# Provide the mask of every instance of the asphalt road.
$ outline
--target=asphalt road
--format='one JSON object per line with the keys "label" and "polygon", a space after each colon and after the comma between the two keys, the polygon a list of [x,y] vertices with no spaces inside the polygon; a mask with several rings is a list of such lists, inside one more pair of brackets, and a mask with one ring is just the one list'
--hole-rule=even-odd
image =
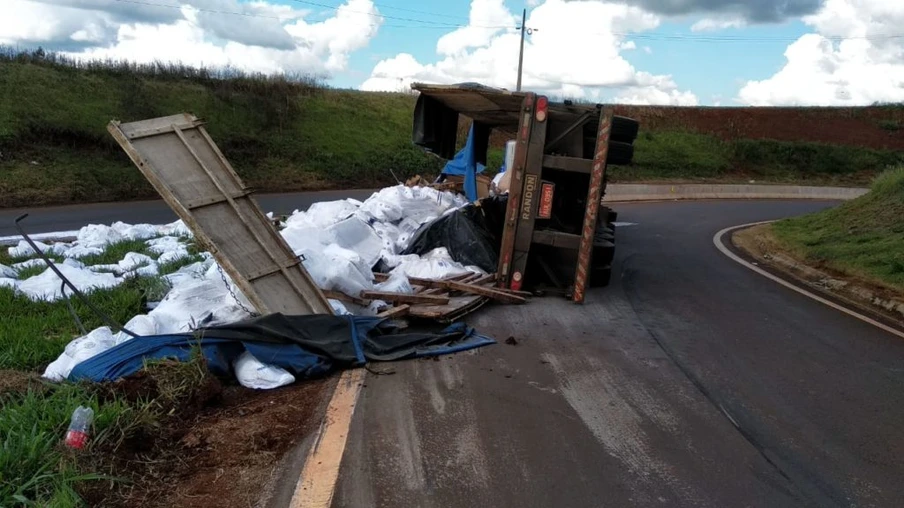
{"label": "asphalt road", "polygon": [[[723,227],[808,212],[831,204],[810,202],[719,202],[619,204],[620,221],[637,223],[620,229],[613,285],[592,291],[583,307],[551,296],[520,306],[492,306],[472,315],[469,323],[501,340],[498,345],[440,359],[378,365],[393,375],[369,375],[353,420],[334,502],[334,507],[454,507],[797,506],[901,506],[904,499],[904,341],[773,283],[727,259],[712,246],[712,235]],[[29,232],[73,230],[88,223],[164,223],[176,218],[161,201],[30,209]],[[315,201],[343,197],[349,193],[260,196],[263,210],[286,213]],[[20,210],[0,210],[0,236],[14,234],[12,220]],[[511,335],[518,345],[503,343]]]}
{"label": "asphalt road", "polygon": [[[34,208],[30,209],[0,209],[0,237],[18,235],[13,221],[25,212],[30,216],[22,223],[28,233],[40,233],[76,230],[88,224],[104,224],[109,225],[117,221],[133,224],[141,223],[164,224],[177,220],[177,216],[163,200],[122,203],[107,203]],[[314,202],[341,199],[348,197],[364,200],[373,193],[369,189],[356,191],[333,191],[256,195],[257,199],[265,213],[288,214],[297,209],[304,210]]]}
{"label": "asphalt road", "polygon": [[[520,307],[488,307],[470,318],[471,325],[500,339],[500,344],[434,361],[422,360],[377,366],[395,375],[369,375],[354,417],[333,507],[466,507],[787,506],[901,506],[904,498],[904,341],[775,284],[725,258],[712,244],[712,236],[723,227],[813,211],[829,203],[760,201],[619,204],[620,220],[638,224],[618,230],[617,274],[610,287],[592,291],[584,307],[549,296]],[[502,343],[511,335],[518,345]]]}

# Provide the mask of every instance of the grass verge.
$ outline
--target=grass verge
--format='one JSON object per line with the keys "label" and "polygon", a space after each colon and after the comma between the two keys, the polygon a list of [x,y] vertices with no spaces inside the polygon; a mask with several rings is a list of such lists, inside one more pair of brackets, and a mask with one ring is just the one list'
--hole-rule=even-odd
{"label": "grass verge", "polygon": [[904,291],[904,166],[884,173],[875,180],[868,194],[837,207],[817,213],[776,222],[772,227],[775,237],[797,258],[817,267],[824,267],[839,273],[863,279],[878,284]]}

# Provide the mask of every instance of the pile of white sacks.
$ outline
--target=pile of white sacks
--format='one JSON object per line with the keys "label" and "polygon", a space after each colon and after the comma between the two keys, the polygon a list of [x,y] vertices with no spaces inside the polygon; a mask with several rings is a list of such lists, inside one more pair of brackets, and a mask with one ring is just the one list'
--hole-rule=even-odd
{"label": "pile of white sacks", "polygon": [[[481,270],[455,263],[444,248],[437,249],[423,256],[400,254],[420,226],[467,204],[464,198],[455,194],[422,187],[398,186],[382,189],[363,202],[352,199],[315,203],[306,211],[296,211],[286,219],[281,233],[320,287],[355,295],[366,288],[400,292],[412,291],[406,277],[439,278]],[[159,276],[159,265],[188,257],[191,233],[180,220],[168,225],[131,225],[118,222],[111,225],[91,225],[79,230],[77,240],[71,243],[38,244],[38,248],[64,258],[56,267],[83,292],[117,286],[130,277]],[[199,260],[165,276],[172,288],[151,312],[133,317],[124,327],[139,335],[187,332],[200,323],[207,325],[231,322],[246,318],[251,305],[206,251]],[[46,369],[44,377],[54,380],[64,380],[77,364],[131,338],[125,333],[114,334],[108,327],[101,327],[70,343],[63,354]],[[24,280],[18,278],[18,271],[44,262],[33,258],[8,267],[0,264],[0,286],[12,287],[19,293],[34,300],[55,300],[61,298],[61,280],[49,269]],[[290,374],[278,368],[262,364],[247,353],[235,363],[236,376],[243,385],[254,388],[272,388],[295,382]],[[116,264],[86,266],[81,260],[89,255],[102,253],[105,247],[123,240],[145,240],[152,255],[129,252]],[[363,308],[331,300],[335,313],[373,315],[382,302]],[[386,282],[375,285],[371,268],[381,261],[393,276]],[[36,256],[34,250],[24,240],[8,251],[14,257]]]}

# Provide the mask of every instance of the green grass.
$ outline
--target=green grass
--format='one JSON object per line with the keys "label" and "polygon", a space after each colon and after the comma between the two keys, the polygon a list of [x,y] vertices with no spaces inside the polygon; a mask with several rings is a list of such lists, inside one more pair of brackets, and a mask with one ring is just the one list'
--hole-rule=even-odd
{"label": "green grass", "polygon": [[[80,334],[64,302],[32,301],[8,288],[0,288],[0,335],[0,369],[36,370],[44,367],[61,353],[66,344]],[[153,278],[129,279],[126,283],[114,288],[93,291],[88,295],[92,302],[120,323],[124,323],[142,311],[142,297],[155,283]],[[74,297],[72,304],[86,328],[90,330],[103,325],[102,321],[94,315],[86,305]]]}
{"label": "green grass", "polygon": [[731,141],[724,141],[714,136],[684,132],[665,131],[661,132],[642,132],[635,143],[635,157],[633,166],[618,166],[611,169],[612,181],[661,180],[744,181],[752,180],[786,183],[805,182],[817,184],[864,185],[887,168],[904,163],[904,152],[802,142],[788,142],[744,139]]}
{"label": "green grass", "polygon": [[815,264],[855,276],[861,277],[904,290],[904,166],[884,173],[876,179],[867,195],[829,210],[775,223],[773,227],[777,238],[791,248],[794,253]]}
{"label": "green grass", "polygon": [[[192,360],[184,363],[161,361],[146,364],[148,375],[153,378],[154,393],[148,398],[127,401],[117,393],[115,385],[53,384],[29,388],[26,392],[0,394],[0,506],[50,506],[62,508],[86,505],[79,493],[79,487],[88,482],[102,481],[123,483],[141,471],[115,470],[113,456],[126,441],[139,435],[145,437],[161,427],[162,420],[176,413],[184,402],[190,400],[209,381],[210,375],[197,349]],[[94,409],[95,418],[87,450],[71,453],[60,445],[73,412],[80,405]]]}
{"label": "green grass", "polygon": [[31,389],[23,394],[9,394],[0,398],[0,490],[0,506],[13,506],[22,505],[64,507],[83,506],[83,502],[75,489],[77,483],[102,479],[103,475],[83,472],[73,457],[60,446],[73,411],[80,405],[91,407],[96,413],[90,448],[96,448],[125,437],[134,429],[148,420],[141,408],[115,400],[103,403],[85,387],[71,384],[49,385],[44,389]]}
{"label": "green grass", "polygon": [[194,254],[187,257],[170,262],[158,264],[158,267],[160,275],[166,275],[171,274],[186,266],[194,263],[204,261],[203,257],[197,254]]}
{"label": "green grass", "polygon": [[0,207],[27,206],[55,203],[119,200],[153,197],[157,195],[105,129],[110,120],[132,121],[188,111],[208,121],[209,132],[249,186],[264,191],[311,190],[348,187],[364,188],[395,183],[390,170],[402,179],[418,174],[435,173],[442,164],[410,143],[413,99],[403,94],[370,94],[322,89],[311,79],[297,81],[258,75],[218,75],[215,71],[175,66],[158,73],[155,66],[139,66],[110,62],[71,68],[69,63],[0,55],[0,188]]}

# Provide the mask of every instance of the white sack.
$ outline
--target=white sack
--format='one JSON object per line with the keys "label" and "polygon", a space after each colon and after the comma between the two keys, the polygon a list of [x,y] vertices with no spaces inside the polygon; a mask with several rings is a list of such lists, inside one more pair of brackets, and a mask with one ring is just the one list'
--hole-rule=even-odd
{"label": "white sack", "polygon": [[246,351],[239,356],[234,363],[235,376],[241,385],[247,388],[266,390],[273,389],[291,384],[295,382],[294,376],[285,370],[276,366],[264,364],[255,358],[251,353]]}

